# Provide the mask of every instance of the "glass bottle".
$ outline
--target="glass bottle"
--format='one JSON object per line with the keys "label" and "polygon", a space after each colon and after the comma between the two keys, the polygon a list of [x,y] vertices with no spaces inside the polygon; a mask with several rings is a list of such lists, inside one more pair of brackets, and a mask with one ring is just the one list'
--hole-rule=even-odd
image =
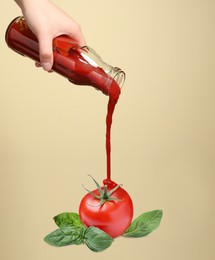
{"label": "glass bottle", "polygon": [[[113,67],[102,61],[101,57],[92,49],[87,46],[81,47],[69,37],[64,34],[53,39],[53,49],[54,61],[52,70],[67,78],[68,80],[77,85],[87,85],[92,86],[99,90],[101,90],[104,94],[109,95],[110,87],[114,80],[120,88],[122,86],[125,79],[125,74],[119,67]],[[36,37],[29,28],[23,16],[21,16],[14,19],[8,26],[5,36],[6,43],[11,49],[38,62],[39,62],[39,45]]]}

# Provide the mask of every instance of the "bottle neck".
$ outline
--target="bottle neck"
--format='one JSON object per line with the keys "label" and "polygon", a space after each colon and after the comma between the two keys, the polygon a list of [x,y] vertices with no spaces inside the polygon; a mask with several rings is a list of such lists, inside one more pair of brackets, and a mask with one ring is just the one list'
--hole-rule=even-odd
{"label": "bottle neck", "polygon": [[92,66],[99,67],[104,70],[105,73],[110,77],[116,81],[116,82],[121,89],[123,85],[125,80],[125,74],[121,69],[117,67],[113,67],[102,60],[100,56],[91,48],[89,46],[85,46],[81,48],[80,48],[82,56],[89,62]]}
{"label": "bottle neck", "polygon": [[123,72],[120,68],[116,67],[112,67],[112,68],[109,73],[110,77],[112,77],[116,82],[119,86],[121,89],[125,81],[125,75],[124,70]]}

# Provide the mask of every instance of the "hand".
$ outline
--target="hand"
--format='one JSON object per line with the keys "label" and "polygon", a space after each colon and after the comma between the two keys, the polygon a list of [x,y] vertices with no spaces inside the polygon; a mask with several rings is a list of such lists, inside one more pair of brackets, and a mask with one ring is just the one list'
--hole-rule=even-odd
{"label": "hand", "polygon": [[[17,4],[21,7],[23,14],[29,27],[36,36],[37,36],[39,43],[40,63],[44,70],[49,71],[51,70],[53,63],[52,40],[56,37],[60,35],[65,34],[69,36],[75,40],[81,46],[86,45],[85,40],[80,28],[79,24],[75,21],[71,17],[58,7],[48,0],[16,0]],[[39,66],[38,62],[35,66]]]}

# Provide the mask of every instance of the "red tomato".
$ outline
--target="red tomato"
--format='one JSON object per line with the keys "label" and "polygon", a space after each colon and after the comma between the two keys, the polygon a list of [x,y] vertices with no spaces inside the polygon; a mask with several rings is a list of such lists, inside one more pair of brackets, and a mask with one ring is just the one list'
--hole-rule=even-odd
{"label": "red tomato", "polygon": [[121,186],[110,180],[107,179],[103,181],[105,187],[99,187],[98,183],[94,180],[98,188],[91,192],[89,191],[83,198],[80,204],[79,210],[79,214],[82,221],[87,227],[92,226],[97,227],[105,232],[114,238],[119,236],[123,234],[132,222],[133,214],[133,204],[131,199],[129,195]]}

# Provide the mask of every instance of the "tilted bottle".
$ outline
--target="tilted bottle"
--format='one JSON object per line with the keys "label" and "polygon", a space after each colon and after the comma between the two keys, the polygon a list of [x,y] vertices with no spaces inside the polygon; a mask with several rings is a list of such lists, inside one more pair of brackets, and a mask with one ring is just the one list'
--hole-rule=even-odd
{"label": "tilted bottle", "polygon": [[[87,85],[92,86],[99,90],[101,90],[104,94],[109,95],[110,87],[114,80],[120,88],[123,84],[125,79],[125,74],[119,67],[113,67],[102,61],[101,57],[92,49],[87,46],[80,47],[76,42],[66,35],[62,35],[53,39],[53,51],[54,61],[52,70],[67,78],[68,80],[77,85]],[[13,50],[38,62],[39,62],[39,46],[37,38],[29,28],[24,17],[21,16],[14,19],[9,25],[6,31],[5,38],[7,45]]]}

